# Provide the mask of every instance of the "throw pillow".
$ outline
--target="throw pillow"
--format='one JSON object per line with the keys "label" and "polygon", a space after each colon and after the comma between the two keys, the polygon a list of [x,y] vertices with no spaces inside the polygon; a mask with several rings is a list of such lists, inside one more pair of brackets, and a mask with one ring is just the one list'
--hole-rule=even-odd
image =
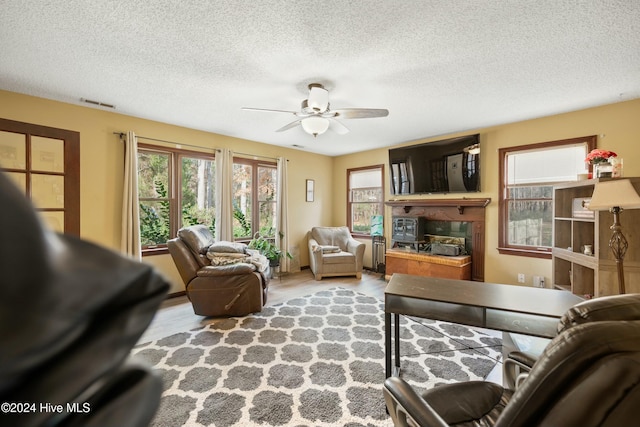
{"label": "throw pillow", "polygon": [[223,253],[240,253],[244,254],[246,251],[247,245],[243,243],[226,241],[218,241],[220,242],[215,242],[208,248],[208,252]]}

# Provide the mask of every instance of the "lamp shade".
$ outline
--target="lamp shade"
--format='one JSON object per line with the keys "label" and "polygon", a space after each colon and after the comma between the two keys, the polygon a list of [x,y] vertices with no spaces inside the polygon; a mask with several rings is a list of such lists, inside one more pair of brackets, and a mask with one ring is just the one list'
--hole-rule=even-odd
{"label": "lamp shade", "polygon": [[329,127],[329,123],[328,119],[322,117],[316,116],[312,116],[306,118],[301,121],[301,125],[304,130],[308,133],[315,136],[322,134],[327,131]]}
{"label": "lamp shade", "polygon": [[633,186],[630,180],[626,179],[615,179],[608,181],[601,181],[596,183],[593,194],[589,203],[588,209],[593,210],[609,210],[610,208],[617,207],[625,209],[636,209],[640,208],[640,197]]}

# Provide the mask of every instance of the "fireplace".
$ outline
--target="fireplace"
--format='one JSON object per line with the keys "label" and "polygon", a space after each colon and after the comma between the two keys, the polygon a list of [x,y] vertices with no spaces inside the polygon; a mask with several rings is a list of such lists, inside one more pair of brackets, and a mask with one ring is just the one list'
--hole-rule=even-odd
{"label": "fireplace", "polygon": [[424,244],[425,229],[426,219],[422,217],[414,217],[394,216],[392,219],[392,247],[397,244],[407,244],[419,250],[420,244]]}
{"label": "fireplace", "polygon": [[[442,199],[410,200],[390,201],[385,204],[392,207],[392,218],[415,218],[417,223],[423,224],[425,234],[440,236],[461,236],[465,238],[465,248],[470,255],[472,260],[471,275],[472,280],[484,281],[485,237],[485,209],[491,200],[490,198],[464,198],[460,199]],[[392,239],[395,243],[394,235],[392,231]]]}

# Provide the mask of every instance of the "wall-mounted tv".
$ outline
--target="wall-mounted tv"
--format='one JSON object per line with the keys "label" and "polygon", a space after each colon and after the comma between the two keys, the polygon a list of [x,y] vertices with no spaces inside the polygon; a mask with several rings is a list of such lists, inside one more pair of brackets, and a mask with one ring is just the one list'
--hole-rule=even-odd
{"label": "wall-mounted tv", "polygon": [[389,149],[389,160],[391,180],[391,194],[396,195],[435,193],[480,192],[480,147],[479,134],[465,136],[420,144]]}

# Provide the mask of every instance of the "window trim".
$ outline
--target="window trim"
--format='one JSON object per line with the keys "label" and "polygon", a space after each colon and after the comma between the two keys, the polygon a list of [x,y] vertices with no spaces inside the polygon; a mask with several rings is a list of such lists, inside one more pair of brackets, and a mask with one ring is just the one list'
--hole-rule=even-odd
{"label": "window trim", "polygon": [[360,233],[352,231],[352,203],[350,195],[351,191],[350,182],[350,176],[352,172],[356,172],[368,170],[380,170],[381,174],[381,178],[380,187],[382,191],[382,197],[380,203],[380,211],[383,216],[384,214],[384,198],[385,190],[384,185],[385,181],[384,172],[384,164],[373,165],[347,169],[346,179],[347,189],[346,193],[347,211],[347,226],[352,236],[358,238],[371,238],[371,233]]}
{"label": "window trim", "polygon": [[[233,164],[244,164],[252,166],[251,191],[251,196],[252,212],[251,216],[252,234],[251,236],[247,237],[234,238],[234,241],[247,243],[252,239],[256,232],[259,232],[260,226],[259,210],[258,189],[258,167],[268,167],[276,170],[276,181],[277,179],[277,163],[258,159],[252,159],[241,157],[233,157]],[[276,204],[277,202],[277,193],[276,195]]]}
{"label": "window trim", "polygon": [[498,253],[505,255],[512,255],[536,258],[551,259],[551,248],[547,249],[525,246],[516,246],[508,244],[507,238],[508,234],[508,224],[507,220],[508,216],[507,189],[507,155],[519,151],[537,150],[553,148],[565,145],[570,145],[587,142],[587,153],[597,147],[597,135],[589,136],[522,145],[520,146],[500,148],[499,151],[499,217],[498,240]]}
{"label": "window trim", "polygon": [[[168,189],[170,211],[169,220],[170,238],[175,237],[180,226],[181,216],[181,211],[180,207],[182,202],[181,186],[182,178],[182,165],[181,161],[182,157],[196,158],[215,161],[215,153],[209,153],[191,150],[160,146],[152,144],[138,143],[138,153],[142,151],[169,154],[169,166]],[[169,254],[167,243],[146,247],[141,247],[141,253],[143,257],[149,256]]]}
{"label": "window trim", "polygon": [[36,211],[64,211],[64,233],[80,237],[80,132],[74,131],[0,118],[0,130],[6,132],[24,134],[27,141],[27,156],[31,157],[31,136],[35,136],[63,140],[64,164],[64,171],[60,173],[48,173],[32,170],[29,159],[27,159],[27,169],[10,169],[0,168],[8,172],[20,172],[26,174],[26,196],[31,200],[31,176],[35,173],[64,177],[64,208],[58,209],[37,208]]}

